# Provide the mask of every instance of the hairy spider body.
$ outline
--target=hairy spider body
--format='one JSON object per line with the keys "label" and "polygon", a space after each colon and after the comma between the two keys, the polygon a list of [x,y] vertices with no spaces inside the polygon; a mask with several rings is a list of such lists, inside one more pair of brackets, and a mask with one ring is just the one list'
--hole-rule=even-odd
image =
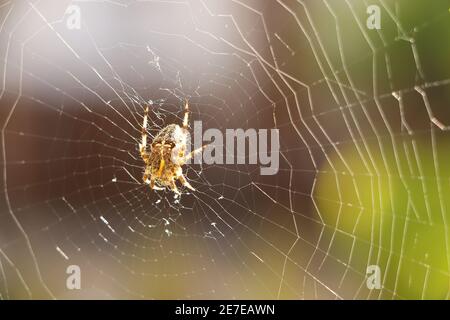
{"label": "hairy spider body", "polygon": [[155,182],[160,185],[166,187],[172,187],[172,181],[179,178],[181,172],[182,174],[181,166],[183,163],[184,154],[186,147],[186,140],[187,132],[177,125],[172,123],[161,130],[154,139],[151,145],[151,150],[148,162],[144,176],[149,177],[154,177]]}
{"label": "hairy spider body", "polygon": [[193,154],[201,150],[203,147],[186,155],[188,133],[188,122],[189,108],[186,100],[185,107],[185,113],[182,127],[176,124],[166,125],[154,138],[151,144],[149,153],[147,150],[147,136],[148,106],[145,110],[142,129],[142,140],[139,146],[141,156],[145,164],[145,168],[143,176],[143,182],[149,184],[152,189],[160,190],[166,187],[178,194],[180,193],[176,185],[177,179],[186,187],[194,191],[195,190],[186,179],[183,174],[182,167]]}

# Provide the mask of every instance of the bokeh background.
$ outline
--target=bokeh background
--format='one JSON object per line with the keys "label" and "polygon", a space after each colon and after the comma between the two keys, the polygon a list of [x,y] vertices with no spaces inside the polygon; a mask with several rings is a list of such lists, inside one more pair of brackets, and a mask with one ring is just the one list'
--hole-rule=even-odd
{"label": "bokeh background", "polygon": [[[450,99],[450,1],[404,0],[204,1],[60,1],[0,1],[0,121],[1,125],[0,260],[0,298],[7,299],[132,299],[263,299],[448,299],[450,295]],[[191,102],[191,120],[202,121],[204,128],[280,129],[280,170],[275,176],[260,176],[258,165],[190,165],[184,169],[196,191],[177,198],[170,192],[154,192],[141,182],[143,167],[138,148],[144,106],[151,105],[151,135],[167,124],[181,122],[184,98]],[[69,290],[66,286],[68,265],[81,267],[81,290]],[[368,5],[378,5],[381,15],[381,29],[369,29],[366,24]],[[371,265],[380,266],[380,289],[368,289],[366,269]],[[80,28],[70,28],[75,10],[79,10]]]}

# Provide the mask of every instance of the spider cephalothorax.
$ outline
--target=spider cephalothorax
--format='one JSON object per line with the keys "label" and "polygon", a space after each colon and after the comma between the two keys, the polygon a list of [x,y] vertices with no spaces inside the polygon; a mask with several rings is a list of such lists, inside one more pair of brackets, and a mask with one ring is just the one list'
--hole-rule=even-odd
{"label": "spider cephalothorax", "polygon": [[142,133],[142,140],[139,146],[141,156],[145,164],[145,168],[143,176],[143,182],[149,184],[151,188],[160,190],[167,187],[179,195],[175,180],[179,180],[183,185],[192,190],[195,191],[183,174],[182,167],[194,154],[202,149],[196,150],[186,155],[188,135],[188,124],[189,108],[187,100],[185,106],[185,113],[183,123],[181,127],[176,124],[170,124],[165,127],[156,135],[151,144],[150,151],[147,151],[147,135],[148,107],[146,107],[143,120]]}

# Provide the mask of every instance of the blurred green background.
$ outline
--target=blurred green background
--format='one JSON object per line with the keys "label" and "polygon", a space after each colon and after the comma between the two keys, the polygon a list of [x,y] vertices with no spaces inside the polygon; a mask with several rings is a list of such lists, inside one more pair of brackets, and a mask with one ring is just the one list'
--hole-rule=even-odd
{"label": "blurred green background", "polygon": [[[450,299],[450,1],[426,0],[184,1],[80,1],[82,29],[70,30],[66,26],[68,1],[45,0],[28,2],[0,1],[0,121],[2,128],[0,223],[0,299],[32,298],[179,299]],[[197,191],[176,201],[171,193],[151,191],[139,181],[144,167],[137,149],[144,106],[151,100],[151,134],[169,123],[180,123],[183,115],[182,104],[186,97],[190,99],[192,121],[201,120],[204,128],[276,128],[280,130],[280,170],[276,176],[261,176],[253,165],[186,166],[185,173]],[[66,289],[66,267],[71,264],[80,265],[83,277],[82,291]],[[380,267],[381,288],[370,290],[366,284],[368,265]],[[380,29],[369,29],[366,23],[370,4],[380,8]]]}

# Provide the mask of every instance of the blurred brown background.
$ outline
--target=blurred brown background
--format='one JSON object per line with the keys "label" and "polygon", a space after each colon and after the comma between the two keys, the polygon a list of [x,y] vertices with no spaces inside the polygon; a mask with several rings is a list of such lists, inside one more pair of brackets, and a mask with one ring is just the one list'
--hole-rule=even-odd
{"label": "blurred brown background", "polygon": [[[450,93],[450,1],[366,1],[362,0],[288,1],[41,1],[3,1],[0,5],[0,113],[2,139],[0,217],[0,297],[6,299],[39,298],[131,298],[366,299],[450,298],[450,201],[449,109]],[[194,165],[184,168],[196,192],[175,200],[171,192],[154,192],[140,182],[144,165],[137,152],[144,106],[152,100],[151,135],[169,123],[181,123],[182,100],[189,97],[193,120],[202,120],[204,128],[279,128],[281,141],[280,170],[276,176],[261,176],[257,165]],[[66,289],[66,267],[75,264],[81,266],[81,290]],[[367,29],[367,7],[375,3],[381,10],[381,30]],[[368,290],[366,267],[377,264],[381,271],[381,289]],[[65,10],[74,5],[80,10],[81,29],[69,29],[67,24],[73,16]]]}

